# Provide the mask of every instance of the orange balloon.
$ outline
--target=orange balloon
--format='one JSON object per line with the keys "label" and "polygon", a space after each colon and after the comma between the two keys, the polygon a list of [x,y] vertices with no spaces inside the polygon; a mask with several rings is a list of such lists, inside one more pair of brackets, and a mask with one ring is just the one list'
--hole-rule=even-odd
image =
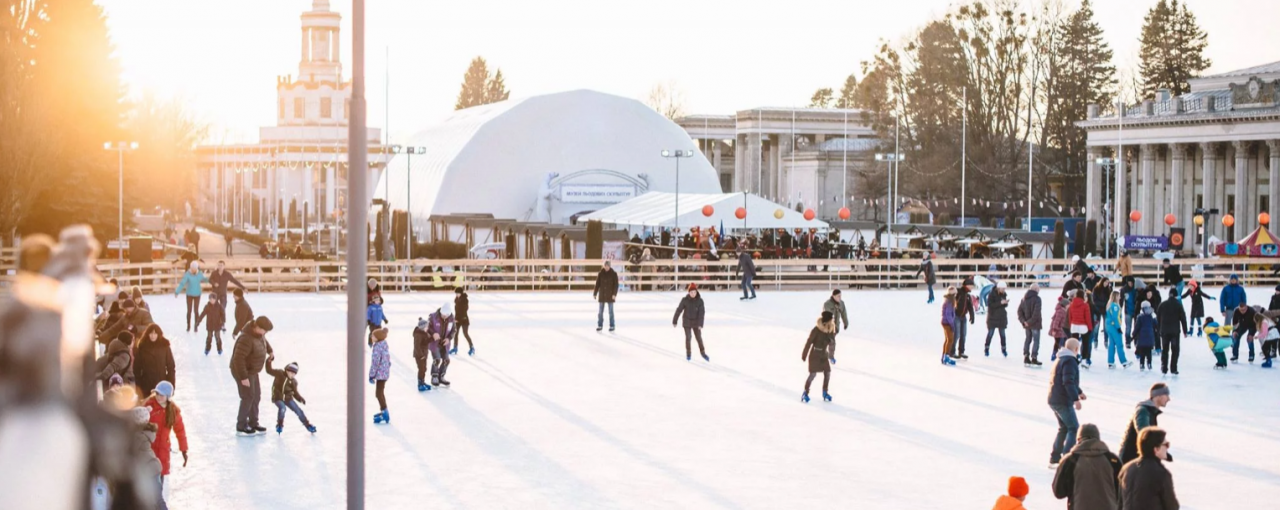
{"label": "orange balloon", "polygon": [[737,208],[735,212],[735,216],[739,219],[745,219],[747,212],[745,208],[741,207]]}
{"label": "orange balloon", "polygon": [[851,215],[850,210],[846,207],[842,207],[838,212],[838,217],[842,220],[848,220]]}
{"label": "orange balloon", "polygon": [[705,216],[709,217],[713,215],[714,211],[714,209],[712,205],[706,205],[702,208],[702,212]]}
{"label": "orange balloon", "polygon": [[1233,226],[1235,221],[1233,215],[1227,214],[1222,217],[1221,221],[1224,226],[1229,228]]}
{"label": "orange balloon", "polygon": [[1171,214],[1166,214],[1165,218],[1164,216],[1164,221],[1167,225],[1171,226],[1175,224],[1176,220],[1176,216],[1174,214],[1170,213]]}
{"label": "orange balloon", "polygon": [[816,216],[815,212],[811,209],[806,209],[804,212],[804,218],[808,221],[809,221],[813,220]]}
{"label": "orange balloon", "polygon": [[1258,215],[1258,221],[1260,225],[1269,225],[1270,218],[1269,213],[1263,212]]}
{"label": "orange balloon", "polygon": [[1141,220],[1142,216],[1141,211],[1133,210],[1129,215],[1131,222],[1137,222]]}

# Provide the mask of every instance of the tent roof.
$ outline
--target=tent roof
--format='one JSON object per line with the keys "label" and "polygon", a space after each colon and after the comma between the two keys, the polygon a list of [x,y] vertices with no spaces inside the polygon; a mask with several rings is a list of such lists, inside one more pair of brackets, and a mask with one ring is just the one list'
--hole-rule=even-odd
{"label": "tent roof", "polygon": [[[1269,256],[1262,253],[1261,245],[1273,245],[1280,244],[1275,236],[1270,233],[1264,226],[1260,226],[1247,236],[1238,242],[1238,251],[1237,256]],[[1216,251],[1219,255],[1225,255],[1227,243],[1218,244]]]}
{"label": "tent roof", "polygon": [[[805,220],[802,214],[755,195],[742,193],[718,194],[700,194],[680,193],[677,207],[677,194],[655,191],[591,213],[578,220],[596,220],[609,224],[645,227],[672,227],[678,224],[685,227],[700,226],[719,226],[723,223],[725,230],[793,228],[828,228],[828,223],[817,219]],[[747,217],[741,220],[736,218],[735,214],[738,207],[746,207]],[[703,215],[702,210],[705,205],[713,206],[713,214],[709,217]],[[774,213],[780,209],[784,214],[781,219],[775,217]]]}

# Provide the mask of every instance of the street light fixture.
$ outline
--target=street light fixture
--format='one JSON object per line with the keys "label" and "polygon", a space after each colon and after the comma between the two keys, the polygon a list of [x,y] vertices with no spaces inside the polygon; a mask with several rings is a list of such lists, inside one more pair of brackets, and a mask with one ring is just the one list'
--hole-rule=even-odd
{"label": "street light fixture", "polygon": [[113,151],[118,151],[118,241],[117,251],[118,253],[118,261],[123,262],[124,239],[123,230],[123,154],[127,151],[133,151],[137,149],[139,145],[137,142],[130,142],[120,141],[118,142],[108,142],[104,143],[104,150]]}
{"label": "street light fixture", "polygon": [[[390,151],[394,154],[406,153],[406,186],[407,242],[407,250],[406,252],[408,260],[413,258],[413,224],[411,204],[411,188],[412,166],[411,168],[412,155],[417,154],[421,155],[426,153],[426,147],[422,146],[410,146],[392,145]],[[389,204],[390,197],[388,192],[387,199]],[[388,183],[390,181],[388,173]]]}
{"label": "street light fixture", "polygon": [[887,168],[886,175],[887,184],[886,191],[887,212],[886,225],[886,251],[888,259],[892,259],[892,226],[894,222],[893,214],[896,198],[893,193],[893,183],[897,178],[898,163],[906,159],[904,153],[875,153],[875,161],[881,161],[892,164],[893,169],[891,173]]}
{"label": "street light fixture", "polygon": [[689,150],[668,150],[664,149],[660,153],[662,157],[675,159],[676,180],[675,185],[675,211],[673,235],[674,242],[673,259],[679,258],[679,238],[678,234],[679,208],[679,159],[692,157],[695,151]]}

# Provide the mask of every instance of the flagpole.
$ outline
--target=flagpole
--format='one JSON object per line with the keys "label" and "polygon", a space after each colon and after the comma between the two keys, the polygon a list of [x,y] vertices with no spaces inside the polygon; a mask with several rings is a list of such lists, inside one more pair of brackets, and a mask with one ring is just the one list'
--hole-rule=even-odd
{"label": "flagpole", "polygon": [[960,223],[961,228],[965,225],[966,191],[967,177],[966,179],[967,149],[967,86],[963,88],[962,97],[962,172],[962,191],[960,203],[961,212]]}

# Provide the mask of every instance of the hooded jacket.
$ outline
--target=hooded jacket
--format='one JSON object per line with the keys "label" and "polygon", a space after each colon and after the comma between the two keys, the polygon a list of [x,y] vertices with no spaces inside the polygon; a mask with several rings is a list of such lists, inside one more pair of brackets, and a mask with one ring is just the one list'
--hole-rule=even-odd
{"label": "hooded jacket", "polygon": [[[1229,310],[1236,308],[1241,303],[1246,302],[1247,298],[1243,287],[1238,283],[1228,283],[1222,290],[1219,297],[1220,305],[1220,313],[1225,313]],[[1238,281],[1238,275],[1232,274],[1229,278]]]}
{"label": "hooded jacket", "polygon": [[[1205,298],[1212,300],[1215,298],[1206,294],[1199,284],[1187,289],[1181,296],[1181,298],[1191,297],[1191,305],[1190,318],[1200,318],[1205,316],[1204,301]],[[1280,297],[1280,295],[1272,297],[1272,304],[1276,305],[1276,297]]]}
{"label": "hooded jacket", "polygon": [[1123,277],[1127,277],[1132,275],[1133,269],[1132,261],[1130,257],[1121,257],[1117,263],[1116,268],[1118,273]]}
{"label": "hooded jacket", "polygon": [[117,339],[113,339],[109,345],[106,352],[102,357],[97,359],[95,367],[97,370],[96,378],[102,381],[108,381],[112,375],[118,374],[127,379],[125,376],[126,369],[130,366],[132,357],[129,345]]}
{"label": "hooded jacket", "polygon": [[956,315],[955,306],[951,299],[944,299],[942,311],[941,325],[949,327],[953,327],[956,320]]}
{"label": "hooded jacket", "polygon": [[1094,329],[1092,310],[1088,303],[1083,298],[1074,298],[1069,305],[1068,312],[1068,320],[1070,325],[1086,325],[1090,331]]}
{"label": "hooded jacket", "polygon": [[1119,510],[1119,493],[1118,476],[1123,465],[1119,460],[1100,439],[1087,439],[1082,442],[1077,443],[1067,455],[1063,457],[1056,471],[1052,485],[1054,496],[1060,499],[1068,499],[1068,510]]}
{"label": "hooded jacket", "polygon": [[1070,300],[1064,297],[1059,299],[1058,304],[1051,319],[1049,334],[1054,338],[1065,338],[1069,336],[1068,323],[1068,308]]}
{"label": "hooded jacket", "polygon": [[1007,495],[1000,495],[992,510],[1025,510],[1025,508],[1020,500]]}
{"label": "hooded jacket", "polygon": [[700,293],[698,291],[695,297],[691,297],[686,294],[682,299],[675,312],[672,322],[674,326],[683,314],[682,326],[686,328],[702,328],[704,324],[705,310],[705,305]]}
{"label": "hooded jacket", "polygon": [[1007,302],[1009,295],[998,288],[988,295],[987,302],[987,315],[986,322],[988,328],[1006,328],[1008,325],[1008,316],[1007,312],[1008,304]]}
{"label": "hooded jacket", "polygon": [[284,369],[275,369],[269,359],[266,363],[266,372],[273,377],[271,396],[271,401],[283,401],[296,400],[306,405],[306,399],[297,391],[297,382],[296,378],[290,378]]}
{"label": "hooded jacket", "polygon": [[[1156,337],[1158,324],[1155,316],[1150,313],[1143,312],[1139,314],[1135,319],[1132,333],[1135,347],[1154,347],[1156,343]],[[1149,310],[1148,307],[1143,310]]]}
{"label": "hooded jacket", "polygon": [[924,259],[915,276],[919,278],[922,272],[924,275],[924,280],[927,285],[936,285],[936,273],[932,259]]}
{"label": "hooded jacket", "polygon": [[441,343],[447,345],[448,341],[451,337],[456,324],[454,316],[444,317],[442,311],[438,310],[428,316],[427,335],[428,339],[434,340],[434,335],[439,335]]}
{"label": "hooded jacket", "polygon": [[150,423],[155,424],[157,428],[156,439],[151,445],[162,466],[162,474],[167,476],[170,472],[170,458],[171,448],[170,435],[171,431],[177,438],[180,453],[188,451],[188,445],[185,433],[185,427],[180,409],[170,400],[168,405],[173,406],[175,416],[172,429],[166,423],[166,417],[167,409],[156,401],[154,397],[148,397],[144,404],[150,409]]}
{"label": "hooded jacket", "polygon": [[832,313],[836,323],[837,331],[839,330],[840,323],[843,322],[844,329],[848,329],[849,324],[847,310],[842,298],[839,302],[832,296],[823,304],[823,311]]}
{"label": "hooded jacket", "polygon": [[175,364],[169,340],[161,337],[154,341],[149,338],[143,338],[138,346],[134,351],[135,360],[133,366],[134,378],[139,391],[144,395],[149,394],[160,381],[167,381],[175,384]]}
{"label": "hooded jacket", "polygon": [[367,305],[366,318],[367,322],[371,327],[378,328],[389,322],[386,317],[383,310],[382,305],[375,302]]}
{"label": "hooded jacket", "polygon": [[1138,403],[1123,435],[1119,453],[1119,457],[1122,463],[1127,463],[1139,457],[1138,440],[1138,432],[1149,426],[1158,426],[1158,417],[1162,412],[1159,407],[1151,400],[1146,400]]}
{"label": "hooded jacket", "polygon": [[1072,405],[1078,401],[1083,393],[1079,387],[1079,361],[1075,353],[1063,347],[1057,354],[1057,358],[1051,378],[1051,386],[1048,399],[1049,406],[1065,406]]}
{"label": "hooded jacket", "polygon": [[427,320],[420,320],[417,326],[413,331],[413,356],[417,359],[422,359],[427,357],[429,353],[429,343],[433,340],[427,330],[429,323]]}
{"label": "hooded jacket", "polygon": [[1017,310],[1017,315],[1019,322],[1025,325],[1024,328],[1038,330],[1042,329],[1043,324],[1042,315],[1042,306],[1041,299],[1038,294],[1038,290],[1033,286],[1025,294]]}
{"label": "hooded jacket", "polygon": [[384,338],[380,340],[375,337],[372,351],[371,362],[369,372],[369,379],[372,381],[384,381],[389,379],[389,373],[391,366],[388,343]]}
{"label": "hooded jacket", "polygon": [[834,358],[836,346],[834,319],[830,325],[825,324],[818,318],[807,340],[802,353],[802,360],[809,356],[811,350],[826,352],[828,358]]}
{"label": "hooded jacket", "polygon": [[221,305],[211,302],[207,302],[197,319],[196,328],[199,328],[201,322],[205,322],[207,331],[220,331],[225,325],[225,311]]}

